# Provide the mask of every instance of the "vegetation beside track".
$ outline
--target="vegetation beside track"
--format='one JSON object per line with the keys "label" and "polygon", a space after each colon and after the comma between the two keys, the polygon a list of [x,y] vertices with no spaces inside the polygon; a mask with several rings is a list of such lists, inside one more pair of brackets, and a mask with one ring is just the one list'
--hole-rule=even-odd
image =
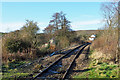
{"label": "vegetation beside track", "polygon": [[[51,19],[48,25],[44,30],[44,33],[38,33],[39,29],[37,22],[32,21],[28,20],[26,20],[26,22],[20,30],[16,30],[8,33],[0,33],[0,36],[2,36],[2,38],[0,38],[0,40],[2,51],[2,67],[3,77],[8,77],[8,78],[12,75],[14,75],[14,76],[11,77],[15,77],[15,75],[16,74],[16,77],[22,75],[20,76],[28,75],[29,72],[25,72],[25,74],[21,73],[20,74],[18,69],[17,72],[15,72],[16,70],[15,68],[20,66],[26,63],[28,62],[26,61],[31,61],[50,54],[55,51],[66,48],[67,47],[84,43],[86,38],[86,36],[82,35],[84,34],[78,35],[75,30],[74,32],[71,28],[70,25],[71,22],[68,20],[63,12],[57,12],[53,14],[55,16],[52,16],[52,21]],[[54,43],[52,44],[50,44],[50,40],[53,39],[54,39]],[[56,46],[55,47],[52,51],[51,46],[52,45]],[[59,23],[53,23],[60,19]],[[36,68],[39,67],[38,65]],[[64,21],[63,19],[64,16]],[[33,69],[35,69],[34,67]],[[58,17],[59,16],[61,17]]]}
{"label": "vegetation beside track", "polygon": [[2,76],[3,80],[5,77],[6,79],[9,78],[14,78],[17,77],[15,78],[24,77],[26,76],[30,73],[24,73],[18,72],[20,71],[16,68],[18,67],[25,64],[31,62],[29,61],[13,61],[11,62],[7,63],[9,64],[2,64],[2,73],[3,71]]}
{"label": "vegetation beside track", "polygon": [[[23,77],[28,75],[28,72],[24,73],[20,73],[19,70],[15,69],[15,68],[27,63],[26,61],[37,59],[40,57],[45,56],[53,52],[54,51],[70,46],[74,44],[80,44],[87,42],[89,35],[93,34],[95,32],[89,33],[89,34],[83,31],[84,32],[80,31],[76,32],[72,30],[71,31],[70,24],[71,22],[68,20],[63,12],[58,12],[54,14],[53,14],[52,18],[49,23],[47,27],[44,29],[44,33],[39,34],[38,32],[39,28],[37,24],[37,22],[35,22],[27,20],[25,25],[19,30],[14,31],[9,33],[0,33],[0,36],[2,36],[2,38],[0,38],[0,42],[2,46],[1,45],[0,47],[2,47],[2,59],[3,63],[2,66],[3,78],[15,77],[19,77],[21,76]],[[120,68],[118,67],[119,59],[118,49],[120,49],[118,45],[118,36],[119,29],[117,28],[118,26],[118,15],[117,13],[118,9],[115,5],[117,4],[113,2],[114,3],[110,3],[102,5],[102,7],[104,14],[105,26],[103,29],[99,30],[99,34],[97,34],[97,37],[95,41],[93,43],[92,41],[91,50],[92,50],[90,56],[89,54],[90,61],[91,59],[90,67],[87,68],[88,70],[77,76],[75,76],[75,78],[84,77],[86,76],[88,78],[115,78],[119,77],[118,75]],[[51,38],[52,40],[53,38],[55,42],[51,44],[50,43]],[[55,46],[53,50],[51,49],[51,45],[53,45]],[[38,65],[34,68],[40,68],[41,65]],[[48,45],[47,46],[47,47],[44,46]]]}
{"label": "vegetation beside track", "polygon": [[76,75],[75,74],[74,78],[109,78],[107,79],[112,78],[119,78],[120,74],[119,76],[120,71],[119,62],[119,55],[120,57],[118,50],[119,49],[120,49],[119,45],[118,47],[119,42],[118,44],[119,40],[118,42],[119,36],[118,38],[119,31],[118,24],[119,26],[118,21],[118,14],[119,16],[117,4],[116,2],[112,2],[108,3],[103,3],[101,7],[101,9],[103,13],[104,19],[106,19],[105,24],[102,30],[104,30],[98,34],[97,39],[94,39],[96,40],[92,42],[91,47],[91,51],[89,55],[89,58],[91,61],[89,64],[88,70],[81,73],[82,74]]}
{"label": "vegetation beside track", "polygon": [[119,71],[120,69],[117,64],[109,65],[111,64],[103,63],[96,63],[96,61],[92,61],[90,65],[88,66],[91,66],[87,68],[87,71],[83,72],[80,74],[73,77],[74,78],[118,78],[119,77],[118,73],[119,75]]}

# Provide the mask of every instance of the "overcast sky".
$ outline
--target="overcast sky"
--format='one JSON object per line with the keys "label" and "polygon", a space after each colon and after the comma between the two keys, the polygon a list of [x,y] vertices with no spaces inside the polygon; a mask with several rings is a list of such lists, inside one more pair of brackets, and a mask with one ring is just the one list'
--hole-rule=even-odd
{"label": "overcast sky", "polygon": [[42,32],[44,28],[48,25],[49,22],[52,17],[53,14],[57,12],[63,11],[63,13],[65,13],[67,18],[71,21],[71,25],[73,30],[95,30],[99,28],[103,27],[102,20],[103,18],[102,13],[100,9],[101,5],[101,2],[2,2],[2,28],[0,25],[0,32],[8,32],[16,30],[19,30],[25,23],[27,19],[29,20],[33,20],[34,22],[38,22],[38,27],[39,25],[40,31],[38,32]]}

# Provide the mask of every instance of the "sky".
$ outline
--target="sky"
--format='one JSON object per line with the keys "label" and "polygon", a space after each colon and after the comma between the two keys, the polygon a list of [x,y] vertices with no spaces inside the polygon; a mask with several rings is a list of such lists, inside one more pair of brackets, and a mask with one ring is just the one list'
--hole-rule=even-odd
{"label": "sky", "polygon": [[52,15],[57,12],[63,11],[63,13],[65,13],[68,20],[71,21],[71,28],[74,30],[97,30],[99,28],[103,27],[103,18],[102,13],[100,9],[101,5],[101,2],[2,2],[2,25],[0,27],[0,32],[10,32],[12,31],[21,29],[26,22],[26,20],[34,20],[32,21],[37,22],[40,29],[39,33],[43,32],[44,28],[48,25],[50,20],[52,19]]}

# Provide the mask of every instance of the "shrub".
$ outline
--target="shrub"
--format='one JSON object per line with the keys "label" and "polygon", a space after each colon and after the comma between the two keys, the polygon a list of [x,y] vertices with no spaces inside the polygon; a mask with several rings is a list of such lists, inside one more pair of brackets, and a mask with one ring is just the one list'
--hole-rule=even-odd
{"label": "shrub", "polygon": [[28,42],[24,42],[23,40],[19,39],[10,38],[8,39],[7,39],[5,44],[7,51],[9,51],[11,53],[15,53],[19,51],[22,52],[24,48],[25,49],[26,49],[31,46],[30,45]]}
{"label": "shrub", "polygon": [[[98,37],[92,44],[92,49],[96,49],[98,51],[102,52],[103,55],[105,55],[101,57],[107,57],[103,59],[108,62],[111,61],[117,62],[115,61],[117,61],[118,49],[117,51],[118,45],[117,47],[118,43],[117,45],[118,41],[118,29],[116,28],[108,28],[106,29],[105,29],[103,33],[102,32],[101,36]],[[108,56],[109,58],[110,59],[107,58]]]}
{"label": "shrub", "polygon": [[55,42],[56,42],[56,47],[59,49],[61,49],[69,46],[70,43],[67,37],[65,36],[60,36],[59,38],[58,36]]}

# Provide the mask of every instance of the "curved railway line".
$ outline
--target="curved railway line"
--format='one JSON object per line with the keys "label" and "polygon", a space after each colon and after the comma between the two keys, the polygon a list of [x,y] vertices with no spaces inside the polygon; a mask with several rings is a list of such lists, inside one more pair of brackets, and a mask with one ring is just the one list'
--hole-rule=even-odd
{"label": "curved railway line", "polygon": [[[68,75],[71,68],[74,63],[77,57],[80,55],[86,46],[89,45],[89,43],[81,45],[69,51],[67,53],[51,64],[41,72],[37,74],[35,77],[34,76],[32,80],[36,80],[36,79],[46,79],[46,78],[51,78],[52,75],[52,78],[56,79],[56,78],[62,78],[62,79],[66,79],[68,74]],[[56,75],[54,75],[54,73],[58,73],[58,74],[61,74],[56,76]],[[61,64],[64,64],[62,62],[66,62],[66,64],[65,65],[61,65]],[[54,72],[53,74],[51,75],[52,72]],[[61,70],[63,70],[62,72]],[[50,74],[51,76],[49,76]],[[64,68],[64,71],[63,68]],[[62,60],[64,60],[62,61]],[[68,65],[66,66],[66,65]],[[67,69],[65,70],[65,69]],[[58,77],[58,76],[60,76]],[[67,61],[67,62],[66,62]]]}
{"label": "curved railway line", "polygon": [[[15,68],[13,69],[17,69],[21,71],[22,73],[22,71],[27,69],[25,68],[28,66],[33,66],[38,63],[46,57],[42,57],[42,58],[37,59],[30,63],[26,63]],[[77,47],[79,45],[76,45],[68,47],[67,48],[56,51],[55,50],[55,54],[49,56],[52,56],[60,53],[64,53],[64,51],[66,51],[73,47]],[[54,58],[58,58],[62,56],[63,55],[59,55]],[[28,68],[31,70],[33,69]],[[28,69],[27,71],[29,71]],[[48,56],[47,55],[47,57],[48,57]],[[20,70],[21,69],[23,70]],[[30,73],[30,75],[31,75],[31,74]]]}

